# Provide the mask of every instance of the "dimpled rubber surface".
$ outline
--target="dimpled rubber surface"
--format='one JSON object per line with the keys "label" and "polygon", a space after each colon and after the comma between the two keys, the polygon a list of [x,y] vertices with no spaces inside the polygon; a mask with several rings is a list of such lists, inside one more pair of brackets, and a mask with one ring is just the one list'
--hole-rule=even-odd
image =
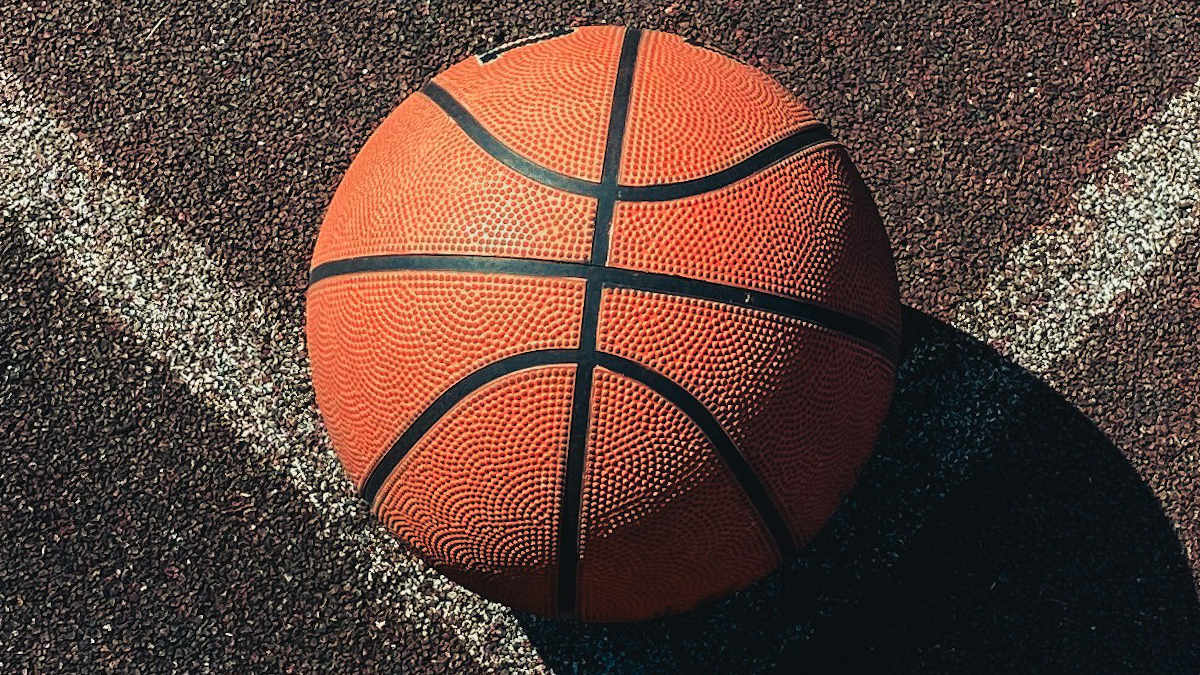
{"label": "dimpled rubber surface", "polygon": [[556,171],[596,182],[600,177],[614,82],[623,30],[612,26],[581,27],[564,36],[514,47],[483,64],[476,58],[467,58],[434,79],[460,102],[495,136],[519,154]]}
{"label": "dimpled rubber surface", "polygon": [[378,498],[377,513],[388,528],[410,541],[425,558],[453,579],[494,599],[544,613],[552,611],[560,495],[568,431],[575,365],[541,366],[511,374],[488,383],[448,412],[433,430],[414,446],[386,483]]}
{"label": "dimpled rubber surface", "polygon": [[[689,279],[808,301],[895,333],[899,325],[895,275],[879,216],[844,150],[830,142],[809,147],[734,183],[673,201],[611,203],[613,192],[597,192],[605,204],[534,182],[487,154],[496,139],[518,155],[580,178],[656,182],[701,177],[725,168],[813,120],[807,111],[767,77],[724,56],[648,31],[638,49],[624,48],[622,29],[585,29],[515,47],[484,63],[472,56],[436,79],[474,121],[444,113],[423,94],[414,94],[391,114],[353,163],[328,210],[312,265],[359,256],[386,256],[397,265],[414,263],[461,269],[484,262],[466,255],[504,257],[508,272],[341,272],[314,280],[308,305],[310,350],[318,402],[347,471],[387,525],[437,567],[485,596],[527,611],[599,621],[631,621],[684,610],[760,579],[827,520],[869,454],[889,399],[893,370],[884,357],[848,337],[783,317],[685,297]],[[599,275],[581,279],[526,274],[582,274],[584,267],[533,266],[530,259],[588,263],[675,276],[678,295],[604,289]],[[664,375],[707,410],[665,400],[670,383],[648,386],[598,367],[593,378],[574,383],[574,365],[546,364],[589,359],[595,346]],[[522,352],[575,349],[549,356],[537,374],[463,381],[481,368]],[[609,172],[601,172],[609,129],[628,133]],[[710,416],[736,447],[719,452],[701,430]],[[592,229],[610,227],[608,249],[592,246]],[[629,90],[629,108],[612,105],[613,93]],[[467,137],[457,124],[481,125]],[[506,527],[515,540],[496,543]],[[608,122],[625,108],[624,124]]]}
{"label": "dimpled rubber surface", "polygon": [[614,216],[609,262],[613,266],[707,280],[814,301],[845,313],[863,317],[897,334],[899,327],[898,291],[888,241],[874,204],[845,150],[839,146],[830,146],[796,155],[726,188],[671,202],[618,202]]}
{"label": "dimpled rubber surface", "polygon": [[813,121],[813,116],[803,104],[765,73],[711,50],[687,43],[677,35],[648,31],[642,39],[630,102],[630,112],[621,167],[621,184],[644,185],[692,179],[720,171]]}
{"label": "dimpled rubber surface", "polygon": [[314,386],[327,429],[350,478],[359,486],[370,468],[397,437],[443,390],[483,365],[512,354],[538,349],[574,347],[578,342],[582,282],[570,279],[515,278],[456,272],[422,272],[406,271],[342,276],[315,285],[309,294],[306,328]]}
{"label": "dimpled rubber surface", "polygon": [[700,300],[629,290],[608,290],[600,313],[599,348],[645,364],[680,384],[699,399],[715,417],[770,489],[798,541],[807,541],[831,515],[869,454],[887,409],[894,371],[885,359],[849,340],[796,320]]}
{"label": "dimpled rubber surface", "polygon": [[472,141],[431,100],[417,93],[400,104],[371,136],[348,169],[329,206],[313,253],[313,266],[333,260],[363,255],[417,253],[448,253],[530,257],[576,261],[585,259],[590,246],[595,201],[588,197],[568,194],[540,185],[498,164]]}
{"label": "dimpled rubber surface", "polygon": [[686,415],[643,384],[597,367],[592,396],[592,412],[580,523],[579,604],[581,619],[642,619],[695,606],[702,601],[743,587],[772,570],[779,561],[774,546],[747,499],[705,435]]}

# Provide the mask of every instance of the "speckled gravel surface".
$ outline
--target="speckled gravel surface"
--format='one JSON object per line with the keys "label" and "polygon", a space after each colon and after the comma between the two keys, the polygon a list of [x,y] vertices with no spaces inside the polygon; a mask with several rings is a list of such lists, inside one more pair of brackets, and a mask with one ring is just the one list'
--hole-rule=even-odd
{"label": "speckled gravel surface", "polygon": [[[9,3],[0,8],[0,217],[0,435],[7,451],[0,460],[0,670],[24,670],[524,672],[815,671],[858,669],[931,672],[1200,672],[1200,340],[1200,9],[1168,2],[945,4],[633,3],[596,7],[536,0],[485,7],[442,3],[177,2]],[[898,256],[910,350],[887,431],[855,494],[798,563],[746,593],[683,617],[625,627],[589,627],[542,621],[483,602],[420,565],[375,524],[339,478],[305,381],[301,333],[305,268],[323,209],[352,155],[387,111],[436,72],[469,54],[529,33],[580,23],[628,23],[691,35],[764,68],[808,101],[850,147],[880,205]]]}

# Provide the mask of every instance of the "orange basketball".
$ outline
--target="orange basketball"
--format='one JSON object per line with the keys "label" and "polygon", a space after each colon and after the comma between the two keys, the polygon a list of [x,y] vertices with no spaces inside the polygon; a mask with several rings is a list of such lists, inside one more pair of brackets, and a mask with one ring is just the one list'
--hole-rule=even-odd
{"label": "orange basketball", "polygon": [[351,479],[383,522],[436,568],[486,597],[540,614],[600,621],[635,620],[685,610],[761,579],[813,537],[846,494],[872,447],[891,398],[900,323],[894,264],[875,206],[845,150],[799,101],[763,73],[670,34],[613,27],[586,27],[516,43],[455,65],[399,105],[366,142],[336,192],[315,245],[307,301],[307,335],[317,399],[335,448]]}

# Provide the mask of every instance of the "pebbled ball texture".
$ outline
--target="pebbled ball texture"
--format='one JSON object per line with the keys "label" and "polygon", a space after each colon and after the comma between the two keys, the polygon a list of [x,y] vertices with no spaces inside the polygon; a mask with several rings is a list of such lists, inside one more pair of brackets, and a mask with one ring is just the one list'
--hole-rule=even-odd
{"label": "pebbled ball texture", "polygon": [[600,177],[614,82],[623,30],[612,26],[577,31],[566,38],[510,50],[485,63],[478,58],[468,58],[438,76],[436,81],[474,113],[478,119],[502,141],[521,155],[556,171],[597,182]]}
{"label": "pebbled ball texture", "polygon": [[796,320],[758,311],[699,300],[626,289],[607,290],[599,321],[599,349],[643,363],[685,387],[713,414],[770,489],[798,540],[807,540],[816,532],[852,484],[856,472],[848,469],[864,462],[872,448],[879,420],[886,414],[888,399],[877,394],[890,388],[894,369],[876,354],[850,340]]}
{"label": "pebbled ball texture", "polygon": [[701,279],[808,300],[873,321],[896,333],[900,329],[896,295],[880,291],[895,285],[889,244],[866,189],[843,147],[833,145],[796,155],[728,187],[669,202],[630,202],[617,204],[612,229],[609,264],[618,267]]}
{"label": "pebbled ball texture", "polygon": [[408,97],[383,121],[351,164],[330,205],[315,248],[313,265],[340,259],[383,254],[456,254],[503,256],[585,261],[591,246],[591,230],[595,217],[595,199],[552,189],[502,167],[462,133],[446,115],[422,95]]}
{"label": "pebbled ball texture", "polygon": [[410,452],[402,470],[394,471],[382,490],[376,506],[384,523],[420,550],[428,560],[452,578],[469,586],[485,587],[492,598],[545,614],[552,611],[560,498],[575,366],[541,366],[505,376],[481,388],[452,409]]}
{"label": "pebbled ball texture", "polygon": [[480,274],[437,272],[396,272],[350,275],[328,279],[314,286],[307,295],[308,339],[313,380],[326,425],[341,460],[356,486],[361,486],[368,469],[402,431],[448,386],[488,363],[529,350],[576,347],[579,335],[578,308],[582,302],[583,284],[575,279],[508,278]]}
{"label": "pebbled ball texture", "polygon": [[646,185],[694,179],[723,170],[813,121],[813,115],[778,83],[758,70],[710,50],[699,48],[674,35],[648,31],[642,41],[638,72],[631,89],[630,110],[621,165],[621,184]]}
{"label": "pebbled ball texture", "polygon": [[779,561],[770,539],[761,528],[752,526],[757,516],[704,433],[682,412],[643,384],[603,369],[597,369],[592,397],[593,408],[580,523],[579,592],[582,619],[603,619],[619,616],[645,616],[689,609],[712,592],[694,580],[721,578],[736,586],[746,585],[770,571]]}
{"label": "pebbled ball texture", "polygon": [[[888,240],[870,196],[843,146],[822,139],[758,166],[755,155],[817,124],[808,109],[769,77],[743,64],[665,33],[587,26],[469,58],[433,79],[468,117],[421,92],[408,97],[383,121],[350,166],[327,211],[315,248],[307,308],[307,337],[317,400],[338,456],[383,523],[435,567],[474,591],[522,610],[592,621],[638,620],[683,611],[761,579],[818,532],[850,488],[873,446],[891,397],[900,325],[896,280]],[[704,188],[667,201],[627,201],[642,193],[615,188],[698,181]]]}

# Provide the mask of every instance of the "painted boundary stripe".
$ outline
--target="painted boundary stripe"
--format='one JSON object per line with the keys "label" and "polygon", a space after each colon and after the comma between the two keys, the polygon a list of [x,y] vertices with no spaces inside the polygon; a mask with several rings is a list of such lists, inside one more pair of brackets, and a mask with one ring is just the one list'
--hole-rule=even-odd
{"label": "painted boundary stripe", "polygon": [[410,254],[369,256],[338,260],[322,264],[311,271],[309,287],[327,278],[356,273],[395,271],[456,271],[544,277],[568,277],[599,280],[606,286],[683,296],[767,312],[809,323],[852,339],[878,353],[894,364],[900,338],[866,320],[813,303],[765,292],[683,277],[582,263],[520,258],[460,255]]}
{"label": "painted boundary stripe", "polygon": [[[752,503],[767,529],[779,546],[781,557],[786,560],[796,553],[795,542],[786,523],[765,486],[759,479],[747,460],[707,408],[684,388],[663,375],[631,360],[599,350],[593,354],[593,363],[644,385],[684,412],[705,434]],[[440,395],[409,427],[396,441],[373,468],[361,490],[362,497],[373,506],[383,485],[410,450],[447,412],[472,393],[500,378],[521,371],[548,365],[578,364],[587,356],[578,349],[556,349],[526,352],[486,365],[460,380]]]}
{"label": "painted boundary stripe", "polygon": [[569,193],[593,197],[614,196],[618,201],[637,202],[674,200],[701,194],[728,186],[808,148],[835,142],[830,130],[824,125],[817,123],[807,125],[745,159],[721,171],[692,180],[643,186],[613,185],[576,178],[550,169],[517,153],[494,136],[460,103],[444,89],[431,81],[421,91],[445,112],[468,136],[488,154],[505,166],[534,181]]}

